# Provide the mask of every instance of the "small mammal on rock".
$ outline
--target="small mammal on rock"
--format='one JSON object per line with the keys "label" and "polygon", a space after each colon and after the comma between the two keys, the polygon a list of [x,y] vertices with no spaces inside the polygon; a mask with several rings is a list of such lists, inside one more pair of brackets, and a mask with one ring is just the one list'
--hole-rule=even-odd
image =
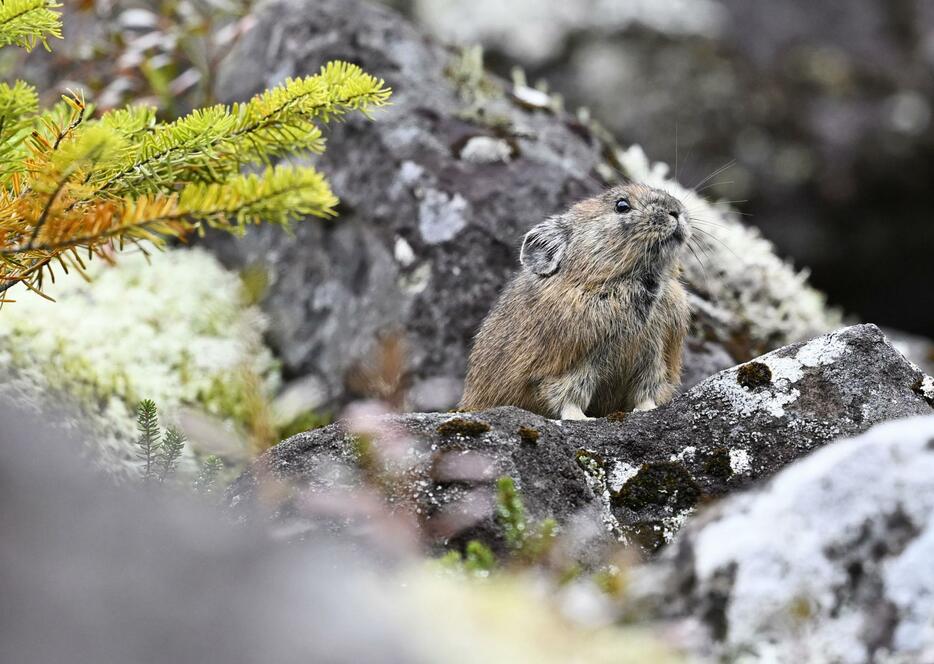
{"label": "small mammal on rock", "polygon": [[688,215],[680,201],[665,192],[641,184],[627,183],[574,205],[569,211],[538,224],[525,235],[520,254],[520,268],[478,330],[470,356],[462,408],[476,410],[505,405],[517,406],[551,418],[584,419],[624,410],[648,410],[671,399],[680,382],[682,347],[690,316],[685,288],[680,282],[682,249],[692,235]]}

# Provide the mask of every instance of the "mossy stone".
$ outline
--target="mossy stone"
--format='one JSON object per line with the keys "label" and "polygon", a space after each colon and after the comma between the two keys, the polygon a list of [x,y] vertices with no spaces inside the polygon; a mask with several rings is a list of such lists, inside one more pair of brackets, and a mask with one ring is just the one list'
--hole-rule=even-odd
{"label": "mossy stone", "polygon": [[578,449],[575,454],[575,458],[579,466],[586,472],[592,474],[597,474],[605,472],[605,461],[601,455],[585,449]]}
{"label": "mossy stone", "polygon": [[664,524],[661,521],[654,520],[634,523],[624,527],[623,532],[631,541],[645,551],[650,553],[658,550],[666,544]]}

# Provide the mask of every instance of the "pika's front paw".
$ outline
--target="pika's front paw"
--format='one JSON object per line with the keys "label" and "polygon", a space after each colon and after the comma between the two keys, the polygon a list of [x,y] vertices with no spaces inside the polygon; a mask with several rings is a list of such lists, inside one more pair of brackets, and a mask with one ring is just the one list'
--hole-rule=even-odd
{"label": "pika's front paw", "polygon": [[586,416],[581,408],[575,405],[566,405],[561,408],[560,419],[565,420],[589,420],[594,418]]}
{"label": "pika's front paw", "polygon": [[634,407],[633,412],[647,411],[654,409],[658,406],[653,399],[647,399],[640,402]]}

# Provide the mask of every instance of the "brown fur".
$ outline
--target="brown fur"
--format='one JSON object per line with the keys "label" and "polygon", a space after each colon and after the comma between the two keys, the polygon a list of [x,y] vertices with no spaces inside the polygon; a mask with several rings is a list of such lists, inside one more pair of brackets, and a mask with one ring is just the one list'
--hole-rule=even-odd
{"label": "brown fur", "polygon": [[[473,410],[503,405],[518,406],[549,417],[558,417],[565,406],[574,406],[594,417],[643,405],[663,403],[672,397],[680,381],[682,346],[689,319],[687,297],[680,280],[680,253],[691,232],[682,204],[668,194],[643,185],[627,184],[585,201],[533,228],[523,242],[522,265],[480,327],[471,353],[462,407]],[[620,214],[614,207],[621,198],[628,200],[632,211]]]}

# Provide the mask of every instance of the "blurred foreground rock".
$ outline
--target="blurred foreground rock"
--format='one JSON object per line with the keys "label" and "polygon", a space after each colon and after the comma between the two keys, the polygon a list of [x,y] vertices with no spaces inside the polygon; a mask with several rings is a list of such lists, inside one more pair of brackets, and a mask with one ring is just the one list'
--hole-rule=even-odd
{"label": "blurred foreground rock", "polygon": [[850,664],[877,662],[934,662],[934,425],[934,415],[883,424],[851,440],[842,440],[787,468],[762,487],[724,501],[685,528],[652,571],[638,581],[655,596],[658,609],[669,616],[687,617],[699,627],[702,639],[698,649],[725,662],[743,654],[753,661],[788,662],[843,662]]}
{"label": "blurred foreground rock", "polygon": [[132,484],[120,487],[78,460],[82,448],[80,432],[54,425],[62,413],[14,406],[8,391],[0,403],[0,517],[4,534],[0,541],[0,607],[0,661],[28,664],[130,662],[145,664],[165,662],[242,663],[265,661],[293,663],[316,661],[355,662],[417,662],[401,628],[388,615],[389,592],[376,586],[366,570],[373,563],[351,553],[336,540],[318,541],[300,549],[276,546],[259,527],[236,528],[225,522],[218,510],[192,496],[151,486],[149,493]]}
{"label": "blurred foreground rock", "polygon": [[[931,413],[931,380],[902,357],[874,325],[860,325],[784,348],[715,375],[663,407],[647,412],[582,422],[549,420],[512,407],[472,413],[418,413],[380,418],[358,418],[295,436],[270,450],[229,489],[228,501],[240,514],[263,503],[295,533],[309,534],[331,530],[365,532],[378,541],[381,520],[366,508],[375,493],[388,499],[390,513],[409,515],[430,544],[458,544],[475,537],[502,551],[504,539],[493,515],[495,479],[512,476],[533,519],[555,517],[580,548],[594,554],[594,543],[622,540],[652,551],[668,540],[698,505],[772,474],[817,447],[894,418]],[[348,497],[357,496],[360,511],[347,510]]]}
{"label": "blurred foreground rock", "polygon": [[467,664],[478,661],[560,664],[576,660],[605,664],[673,663],[679,660],[646,629],[582,626],[566,618],[524,579],[499,577],[475,584],[400,553],[375,559],[386,550],[353,551],[340,536],[322,537],[297,545],[286,545],[255,524],[232,525],[201,496],[187,494],[182,487],[114,485],[111,479],[77,460],[82,443],[74,428],[49,426],[61,413],[12,406],[8,389],[0,399],[0,626],[0,662],[22,664],[160,664],[168,662],[211,664],[306,664],[316,662],[343,664],[420,664],[439,661]]}
{"label": "blurred foreground rock", "polygon": [[341,406],[356,397],[377,397],[418,410],[445,410],[459,401],[469,342],[515,265],[521,237],[529,227],[619,177],[620,172],[677,193],[697,218],[703,268],[693,256],[686,259],[687,277],[696,294],[697,318],[686,356],[686,386],[761,352],[832,329],[839,321],[801,275],[777,258],[771,246],[725,206],[714,206],[666,178],[664,165],[652,164],[638,148],[623,151],[600,129],[562,111],[546,94],[487,75],[475,53],[450,50],[422,34],[392,11],[356,0],[273,0],[257,8],[255,25],[222,64],[216,90],[224,101],[241,100],[287,77],[313,74],[329,59],[346,59],[385,79],[393,89],[393,105],[370,122],[354,117],[328,128],[329,151],[316,161],[343,201],[337,221],[298,224],[292,237],[275,228],[251,228],[245,238],[212,237],[207,243],[231,268],[266,271],[269,283],[262,306],[271,318],[270,340],[283,361],[286,378],[301,379],[315,399],[309,406]]}

